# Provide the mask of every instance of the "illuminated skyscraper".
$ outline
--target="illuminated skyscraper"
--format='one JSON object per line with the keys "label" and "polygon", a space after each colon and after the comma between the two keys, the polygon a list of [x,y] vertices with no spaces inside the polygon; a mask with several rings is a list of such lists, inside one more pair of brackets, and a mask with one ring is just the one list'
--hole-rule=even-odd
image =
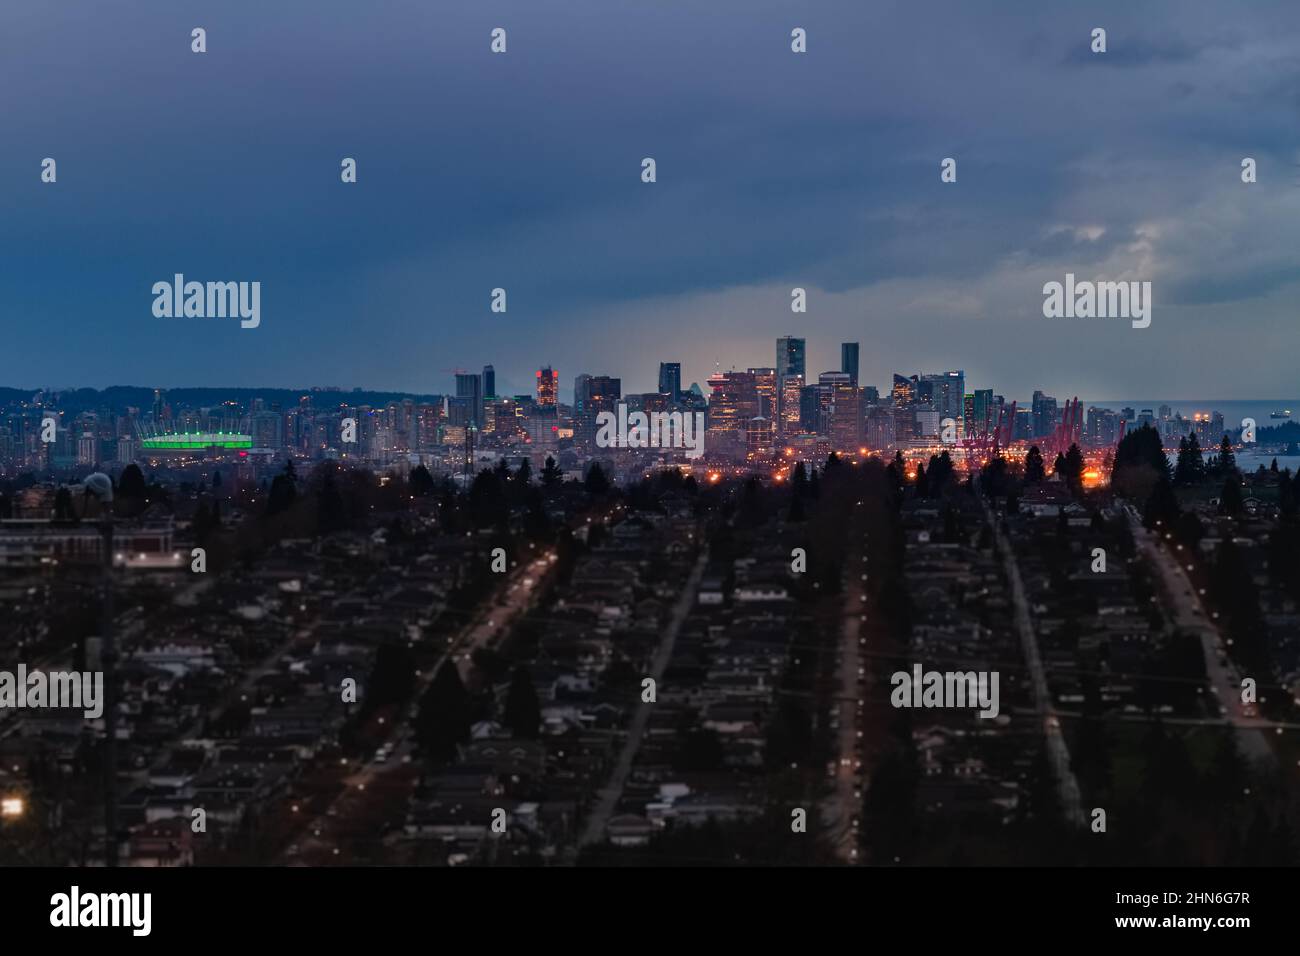
{"label": "illuminated skyscraper", "polygon": [[558,403],[558,372],[547,366],[537,372],[537,382],[536,389],[538,405],[545,406],[549,405],[553,406]]}
{"label": "illuminated skyscraper", "polygon": [[790,375],[779,379],[779,415],[777,425],[780,435],[795,435],[801,431],[801,393],[804,387],[804,377],[800,375]]}
{"label": "illuminated skyscraper", "polygon": [[778,390],[776,372],[775,368],[749,368],[748,373],[754,376],[755,385],[759,398],[759,414],[765,418],[774,420],[777,416],[778,400]]}
{"label": "illuminated skyscraper", "polygon": [[777,339],[776,354],[776,372],[779,378],[783,378],[789,375],[797,375],[806,377],[805,347],[805,339],[793,337],[782,337]]}

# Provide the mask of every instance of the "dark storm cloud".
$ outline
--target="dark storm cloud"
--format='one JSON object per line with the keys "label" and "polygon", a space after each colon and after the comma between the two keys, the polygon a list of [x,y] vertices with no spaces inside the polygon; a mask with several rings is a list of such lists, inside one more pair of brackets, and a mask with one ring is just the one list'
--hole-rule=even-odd
{"label": "dark storm cloud", "polygon": [[[840,339],[864,339],[863,367],[874,379],[930,361],[966,369],[1008,392],[1085,383],[1128,395],[1132,374],[1173,375],[1172,365],[1115,362],[1117,348],[1182,349],[1181,370],[1214,370],[1218,395],[1285,392],[1286,362],[1225,370],[1214,322],[1178,323],[1179,304],[1222,306],[1239,334],[1273,337],[1285,321],[1300,207],[1295,171],[1300,6],[1282,1],[1235,8],[1219,3],[871,3],[825,0],[796,7],[775,0],[384,3],[134,2],[105,7],[11,4],[0,12],[6,145],[0,152],[0,296],[13,384],[361,384],[428,391],[448,387],[446,368],[494,363],[504,389],[525,390],[539,364],[560,366],[566,390],[579,370],[621,373],[629,389],[652,387],[660,358],[687,361],[686,379],[704,379],[714,364],[771,364],[774,334],[805,333],[815,364],[831,365]],[[1041,282],[1069,271],[1107,274],[1149,269],[1159,310],[1145,340],[1041,322]],[[261,280],[264,320],[256,332],[150,316],[148,287],[180,270],[193,278]],[[789,314],[790,286],[814,290],[808,317]],[[1238,164],[1245,154],[1260,159],[1260,183],[1243,187]],[[510,313],[488,314],[489,289],[508,288]],[[509,54],[488,54],[491,27],[509,29]],[[43,156],[59,159],[58,185],[36,181]],[[789,53],[791,27],[808,29],[809,54]],[[341,157],[358,158],[359,183],[339,183]],[[958,158],[958,183],[939,183],[939,159]],[[209,53],[189,52],[191,27],[208,29]],[[1091,27],[1108,28],[1108,53],[1089,52]],[[659,183],[639,183],[641,157],[657,159]],[[727,329],[728,340],[700,342],[703,329]]]}

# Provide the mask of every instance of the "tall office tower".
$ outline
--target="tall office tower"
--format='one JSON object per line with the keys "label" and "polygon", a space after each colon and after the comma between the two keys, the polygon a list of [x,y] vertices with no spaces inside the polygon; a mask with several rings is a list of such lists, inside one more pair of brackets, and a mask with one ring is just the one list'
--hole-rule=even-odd
{"label": "tall office tower", "polygon": [[972,394],[972,414],[967,423],[967,434],[980,434],[993,431],[997,425],[996,417],[994,411],[994,402],[992,389],[975,390]]}
{"label": "tall office tower", "polygon": [[826,429],[835,450],[851,455],[857,452],[861,436],[861,417],[860,396],[849,371],[823,372],[819,377],[818,386],[827,390],[829,396]]}
{"label": "tall office tower", "polygon": [[804,386],[804,375],[789,375],[779,379],[778,411],[779,415],[777,424],[779,435],[795,435],[801,431],[801,396]]}
{"label": "tall office tower", "polygon": [[886,455],[896,447],[894,410],[883,406],[875,406],[867,409],[866,418],[865,444],[872,453]]}
{"label": "tall office tower", "polygon": [[1213,411],[1210,416],[1210,423],[1209,442],[1208,447],[1221,443],[1223,437],[1225,432],[1225,422],[1222,413],[1218,411]]}
{"label": "tall office tower", "polygon": [[1113,447],[1119,441],[1121,420],[1119,414],[1112,410],[1093,406],[1088,409],[1084,438],[1085,444],[1093,448]]}
{"label": "tall office tower", "polygon": [[850,375],[852,384],[857,387],[859,379],[859,342],[847,342],[841,344],[841,361],[840,370]]}
{"label": "tall office tower", "polygon": [[1031,422],[1032,434],[1034,438],[1050,435],[1054,427],[1057,416],[1057,402],[1055,398],[1036,390],[1033,394],[1031,409]]}
{"label": "tall office tower", "polygon": [[711,390],[708,408],[708,428],[723,431],[742,430],[748,420],[759,416],[759,397],[755,376],[750,372],[729,371],[716,373],[707,380]]}
{"label": "tall office tower", "polygon": [[283,446],[283,418],[278,412],[260,410],[253,413],[250,417],[253,447],[260,449],[265,449],[269,451],[277,451]]}
{"label": "tall office tower", "polygon": [[417,446],[419,450],[424,451],[430,450],[438,443],[439,435],[439,428],[443,419],[443,408],[441,403],[435,404],[426,403],[417,406]]}
{"label": "tall office tower", "polygon": [[672,403],[678,402],[681,391],[681,364],[677,362],[661,362],[659,368],[659,379],[658,390],[660,394],[667,395]]}
{"label": "tall office tower", "polygon": [[486,401],[497,397],[495,387],[495,371],[493,365],[489,364],[484,366],[482,376],[483,396]]}
{"label": "tall office tower", "polygon": [[1012,441],[1030,440],[1033,438],[1033,418],[1032,409],[1017,408],[1012,429]]}
{"label": "tall office tower", "polygon": [[476,374],[469,374],[457,373],[455,377],[456,383],[456,397],[465,401],[467,409],[467,423],[481,429],[483,422],[483,409],[482,378]]}
{"label": "tall office tower", "polygon": [[596,421],[601,412],[617,413],[617,406],[622,397],[621,386],[621,379],[608,376],[587,376],[583,384],[582,411],[578,412],[575,404],[575,438],[589,451],[595,451],[595,438],[597,431]]}
{"label": "tall office tower", "polygon": [[558,372],[547,366],[536,373],[537,382],[536,386],[537,402],[539,406],[558,405]]}
{"label": "tall office tower", "polygon": [[782,337],[777,339],[776,354],[776,374],[781,378],[791,375],[806,376],[805,347],[805,339],[794,337]]}
{"label": "tall office tower", "polygon": [[864,407],[878,405],[880,401],[879,391],[877,387],[873,386],[861,386],[863,397]]}
{"label": "tall office tower", "polygon": [[833,386],[818,383],[806,386],[801,390],[800,403],[800,427],[802,431],[828,436],[830,432],[830,419],[833,391]]}
{"label": "tall office tower", "polygon": [[895,415],[895,433],[897,442],[905,442],[916,435],[915,418],[919,381],[917,375],[909,378],[894,373],[891,394]]}
{"label": "tall office tower", "polygon": [[950,418],[959,424],[963,421],[964,381],[964,371],[951,371],[950,372],[922,375],[918,379],[917,398],[918,402],[928,402],[930,410],[936,412],[940,420]]}
{"label": "tall office tower", "polygon": [[1164,405],[1160,405],[1157,411],[1158,418],[1163,422],[1172,418],[1172,408],[1166,404]]}
{"label": "tall office tower", "polygon": [[575,378],[574,391],[573,417],[580,420],[584,413],[590,394],[590,383],[593,377],[587,373],[582,373]]}
{"label": "tall office tower", "polygon": [[759,398],[759,415],[770,420],[776,420],[779,397],[776,372],[775,368],[750,368],[746,371],[754,377],[755,385]]}
{"label": "tall office tower", "polygon": [[163,396],[163,390],[159,389],[155,389],[153,399],[153,420],[155,424],[160,423],[163,418],[163,409],[164,405]]}

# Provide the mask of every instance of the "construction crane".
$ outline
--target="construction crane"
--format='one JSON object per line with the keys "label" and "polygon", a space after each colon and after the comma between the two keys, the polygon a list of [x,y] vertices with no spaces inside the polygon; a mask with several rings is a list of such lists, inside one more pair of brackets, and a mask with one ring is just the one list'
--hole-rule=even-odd
{"label": "construction crane", "polygon": [[1009,405],[999,407],[998,420],[995,427],[990,431],[992,409],[988,408],[980,431],[964,438],[961,443],[968,462],[975,460],[981,463],[998,456],[1011,443],[1016,411],[1016,402],[1012,401]]}

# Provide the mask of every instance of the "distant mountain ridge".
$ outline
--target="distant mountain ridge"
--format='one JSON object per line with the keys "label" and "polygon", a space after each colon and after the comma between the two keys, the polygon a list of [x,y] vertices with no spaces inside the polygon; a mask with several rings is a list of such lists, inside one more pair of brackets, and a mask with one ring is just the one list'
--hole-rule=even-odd
{"label": "distant mountain ridge", "polygon": [[[390,402],[411,399],[419,403],[441,401],[442,394],[424,394],[395,391],[230,387],[164,389],[164,400],[173,406],[208,407],[234,400],[246,408],[254,399],[261,398],[270,406],[278,404],[283,411],[297,407],[302,396],[310,396],[315,408],[326,409],[340,404],[382,406]],[[48,400],[57,395],[57,406],[64,411],[74,413],[106,407],[115,412],[123,412],[127,407],[152,408],[154,388],[138,386],[112,386],[104,389],[83,388],[62,390],[50,389],[41,390],[0,387],[0,407],[31,401],[38,391],[43,391]]]}

